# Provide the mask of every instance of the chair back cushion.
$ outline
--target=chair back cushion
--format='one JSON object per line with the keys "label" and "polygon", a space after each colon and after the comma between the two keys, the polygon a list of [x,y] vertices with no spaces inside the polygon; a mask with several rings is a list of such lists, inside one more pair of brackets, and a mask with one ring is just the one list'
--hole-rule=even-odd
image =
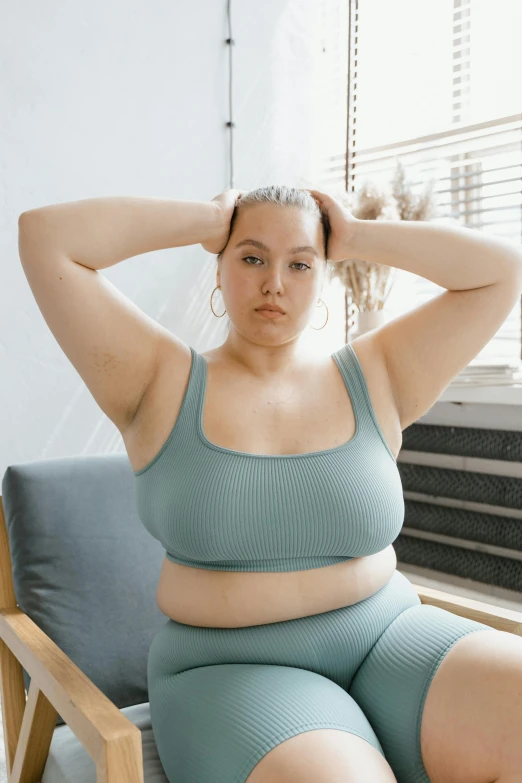
{"label": "chair back cushion", "polygon": [[[156,590],[164,552],[159,542],[146,531],[137,514],[134,496],[133,472],[127,454],[114,454],[51,459],[12,465],[7,468],[2,481],[2,494],[12,562],[15,593],[18,605],[119,708],[148,702],[146,674],[148,650],[155,634],[168,620],[156,604]],[[27,688],[30,677],[24,672]]]}

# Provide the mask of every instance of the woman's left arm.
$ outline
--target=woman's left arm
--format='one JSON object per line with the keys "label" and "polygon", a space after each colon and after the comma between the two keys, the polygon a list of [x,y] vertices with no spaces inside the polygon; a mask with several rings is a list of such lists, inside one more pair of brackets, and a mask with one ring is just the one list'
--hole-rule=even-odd
{"label": "woman's left arm", "polygon": [[522,249],[518,245],[466,227],[442,225],[424,221],[391,221],[357,220],[353,225],[346,251],[346,257],[374,262],[398,268],[421,276],[450,291],[457,291],[487,286],[506,278],[522,280]]}
{"label": "woman's left arm", "polygon": [[519,246],[472,229],[436,225],[426,222],[358,221],[355,226],[347,257],[363,259],[399,268],[424,277],[447,290],[359,338],[371,350],[374,362],[380,362],[388,384],[388,394],[397,414],[397,425],[401,431],[416,421],[430,409],[449,385],[494,337],[520,299],[522,292],[522,252]]}

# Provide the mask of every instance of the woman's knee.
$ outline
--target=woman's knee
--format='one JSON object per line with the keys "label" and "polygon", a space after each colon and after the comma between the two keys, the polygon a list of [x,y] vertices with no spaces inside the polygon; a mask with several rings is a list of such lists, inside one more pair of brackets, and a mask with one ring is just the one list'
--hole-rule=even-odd
{"label": "woman's knee", "polygon": [[269,751],[255,766],[245,783],[397,783],[394,773],[381,752],[365,739],[348,731],[333,729],[316,729],[298,734],[280,743]]}

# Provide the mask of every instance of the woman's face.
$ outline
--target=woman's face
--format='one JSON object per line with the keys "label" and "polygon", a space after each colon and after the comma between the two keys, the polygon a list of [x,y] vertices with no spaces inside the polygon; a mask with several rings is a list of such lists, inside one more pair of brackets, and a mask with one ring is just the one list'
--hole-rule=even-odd
{"label": "woman's face", "polygon": [[[231,327],[248,339],[264,345],[285,343],[297,337],[312,320],[324,282],[326,270],[322,224],[318,217],[299,208],[266,203],[245,206],[239,209],[226,247],[218,264],[217,283],[221,288],[224,304],[231,323]],[[278,304],[286,313],[276,318],[265,318],[255,310],[264,303]]]}

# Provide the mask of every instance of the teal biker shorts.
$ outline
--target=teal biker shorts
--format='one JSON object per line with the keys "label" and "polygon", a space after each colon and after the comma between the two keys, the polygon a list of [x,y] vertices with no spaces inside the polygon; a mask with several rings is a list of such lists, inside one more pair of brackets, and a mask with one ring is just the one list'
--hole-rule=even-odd
{"label": "teal biker shorts", "polygon": [[348,607],[293,620],[236,628],[211,628],[187,625],[169,619],[152,640],[148,660],[148,682],[152,729],[164,772],[171,783],[244,783],[257,763],[275,746],[294,735],[320,728],[340,729],[365,739],[386,758],[399,783],[430,783],[420,752],[420,731],[423,708],[429,685],[444,656],[463,635],[492,628],[430,605],[422,604],[412,583],[396,569],[390,581],[371,597]]}

